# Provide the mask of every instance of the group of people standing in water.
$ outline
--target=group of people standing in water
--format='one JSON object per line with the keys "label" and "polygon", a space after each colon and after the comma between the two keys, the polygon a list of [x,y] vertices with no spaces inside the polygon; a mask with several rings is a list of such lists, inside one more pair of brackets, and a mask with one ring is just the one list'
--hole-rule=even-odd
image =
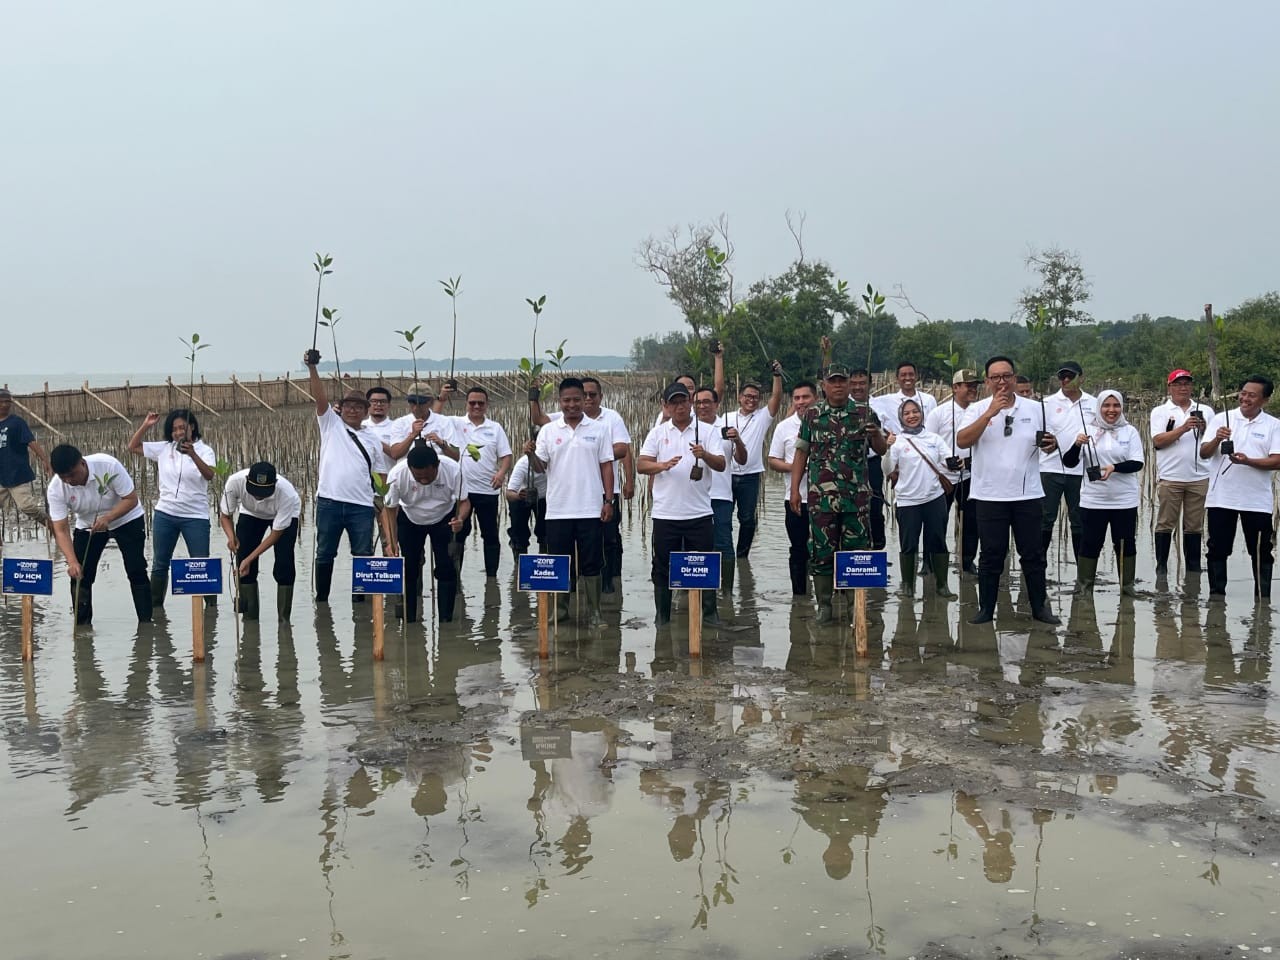
{"label": "group of people standing in water", "polygon": [[[346,535],[352,556],[373,555],[376,531],[385,553],[406,558],[406,591],[399,615],[417,621],[428,563],[436,582],[436,617],[452,621],[471,525],[479,528],[486,577],[499,573],[499,498],[507,500],[513,558],[530,549],[571,555],[589,626],[601,625],[601,593],[617,592],[621,582],[620,503],[634,495],[637,475],[649,477],[652,500],[651,574],[657,623],[672,616],[667,564],[671,550],[720,551],[723,592],[733,591],[735,563],[751,553],[764,472],[781,472],[791,593],[814,598],[818,622],[831,620],[835,552],[886,549],[884,509],[892,501],[899,540],[894,576],[903,602],[916,595],[917,576],[929,577],[935,597],[954,601],[948,533],[953,509],[958,570],[977,579],[976,624],[993,621],[1011,536],[1033,618],[1054,625],[1046,574],[1057,522],[1065,501],[1077,592],[1092,591],[1108,536],[1122,595],[1133,595],[1146,440],[1126,416],[1124,395],[1113,389],[1087,394],[1081,365],[1068,360],[1057,370],[1058,390],[1038,399],[1009,357],[991,357],[982,371],[958,370],[944,403],[918,389],[914,363],[899,364],[895,392],[870,397],[870,373],[831,362],[820,380],[793,384],[787,416],[774,424],[785,397],[780,366],[773,364],[771,391],[750,380],[740,388],[737,407],[723,414],[723,347],[715,344],[712,385],[681,375],[662,391],[662,409],[638,446],[595,378],[567,378],[555,386],[560,411],[547,415],[538,389],[528,397],[536,437],[514,451],[502,426],[488,417],[488,393],[478,385],[466,391],[466,415],[443,415],[453,384],[438,392],[414,383],[405,416],[390,417],[390,392],[379,386],[331,401],[313,350],[305,355],[320,440],[315,507],[315,601],[328,602],[340,539]],[[221,467],[192,410],[146,415],[127,448],[155,465],[158,493],[150,518],[151,562],[146,566],[146,517],[129,469],[114,457],[61,444],[47,454],[0,389],[0,489],[23,511],[48,525],[67,563],[76,623],[91,623],[97,566],[108,541],[118,544],[139,621],[164,604],[171,560],[180,539],[193,558],[211,555],[210,483],[221,475],[216,517],[235,562],[240,614],[259,618],[258,563],[271,549],[279,620],[292,614],[301,495],[267,458],[233,474]],[[1168,374],[1168,399],[1149,413],[1156,488],[1155,569],[1163,587],[1176,538],[1189,576],[1200,573],[1203,552],[1211,598],[1224,596],[1237,527],[1242,527],[1257,599],[1269,600],[1274,561],[1272,472],[1280,468],[1280,422],[1264,411],[1274,385],[1263,375],[1243,380],[1235,408],[1216,411],[1194,399],[1194,375],[1180,368]],[[51,474],[46,505],[33,489],[30,454]],[[705,591],[704,617],[719,623],[715,591]]]}

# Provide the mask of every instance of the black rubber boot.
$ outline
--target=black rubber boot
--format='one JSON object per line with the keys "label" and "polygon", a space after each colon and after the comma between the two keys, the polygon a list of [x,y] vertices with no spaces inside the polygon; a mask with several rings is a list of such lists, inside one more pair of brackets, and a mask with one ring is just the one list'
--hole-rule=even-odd
{"label": "black rubber boot", "polygon": [[1223,559],[1216,559],[1210,558],[1207,562],[1207,566],[1210,596],[1225,596],[1228,579],[1227,574],[1227,561]]}
{"label": "black rubber boot", "polygon": [[259,586],[257,582],[241,583],[239,595],[239,609],[246,621],[257,621],[260,615]]}
{"label": "black rubber boot", "polygon": [[454,616],[457,593],[457,581],[440,581],[437,586],[437,612],[441,623],[452,622]]}
{"label": "black rubber boot", "polygon": [[333,575],[334,566],[332,561],[327,562],[317,562],[314,573],[315,581],[315,599],[317,603],[328,602]]}
{"label": "black rubber boot", "polygon": [[167,591],[168,583],[166,575],[162,574],[152,574],[150,577],[150,603],[153,608],[163,608]]}
{"label": "black rubber boot", "polygon": [[92,585],[81,582],[77,591],[74,580],[72,586],[73,603],[75,604],[75,622],[77,626],[91,624],[93,615],[92,594]]}
{"label": "black rubber boot", "polygon": [[1273,576],[1274,564],[1259,564],[1256,569],[1254,599],[1271,600],[1271,585]]}
{"label": "black rubber boot", "polygon": [[1077,561],[1077,574],[1074,589],[1075,596],[1084,596],[1091,595],[1094,589],[1098,564],[1098,558],[1080,557]]}
{"label": "black rubber boot", "polygon": [[661,585],[654,585],[655,609],[655,621],[657,626],[663,626],[669,624],[671,619],[672,593],[668,587]]}
{"label": "black rubber boot", "polygon": [[916,573],[915,561],[916,553],[910,552],[900,553],[901,580],[899,593],[903,596],[914,596]]}
{"label": "black rubber boot", "polygon": [[[727,598],[732,594],[736,573],[736,560],[732,554],[724,554],[722,557],[722,581],[721,586],[724,594]],[[807,584],[805,592],[807,595]]]}
{"label": "black rubber boot", "polygon": [[277,618],[279,623],[289,623],[291,617],[294,592],[294,585],[277,585]]}
{"label": "black rubber boot", "polygon": [[1032,575],[1024,571],[1023,575],[1027,586],[1027,590],[1034,620],[1051,625],[1058,625],[1062,622],[1052,611],[1048,605],[1046,581],[1044,572]]}
{"label": "black rubber boot", "polygon": [[1201,555],[1202,535],[1198,533],[1183,533],[1183,545],[1187,573],[1202,573]]}
{"label": "black rubber boot", "polygon": [[1155,571],[1157,576],[1167,576],[1168,561],[1172,543],[1172,531],[1154,533],[1154,552],[1156,563]]}
{"label": "black rubber boot", "polygon": [[993,622],[999,587],[999,574],[993,575],[988,575],[980,573],[978,579],[978,610],[975,616],[967,621],[971,624],[984,624]]}
{"label": "black rubber boot", "polygon": [[808,592],[808,579],[807,562],[804,558],[794,559],[789,557],[789,571],[793,596],[806,596]]}
{"label": "black rubber boot", "polygon": [[583,587],[588,609],[587,613],[589,627],[597,628],[603,625],[603,620],[600,607],[601,597],[601,577],[598,575],[582,577],[580,581]]}
{"label": "black rubber boot", "polygon": [[152,622],[152,593],[150,585],[145,582],[131,583],[131,594],[139,622],[144,623]]}
{"label": "black rubber boot", "polygon": [[499,567],[500,551],[500,544],[496,543],[484,543],[483,549],[485,568],[487,577],[492,578],[496,577]]}
{"label": "black rubber boot", "polygon": [[934,576],[935,584],[935,592],[938,597],[948,600],[957,599],[957,595],[949,589],[948,581],[949,575],[949,554],[937,554],[932,556],[930,565]]}
{"label": "black rubber boot", "polygon": [[1136,577],[1136,556],[1126,556],[1117,552],[1116,560],[1120,575],[1121,595],[1129,597],[1136,597],[1135,581]]}

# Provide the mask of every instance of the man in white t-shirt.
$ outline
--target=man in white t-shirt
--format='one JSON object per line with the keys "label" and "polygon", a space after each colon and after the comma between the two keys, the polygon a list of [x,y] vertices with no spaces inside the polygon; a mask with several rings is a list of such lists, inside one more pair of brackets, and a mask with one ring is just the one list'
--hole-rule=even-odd
{"label": "man in white t-shirt", "polygon": [[975,561],[978,550],[978,531],[976,515],[976,503],[971,496],[970,451],[958,445],[956,436],[969,406],[977,400],[981,384],[981,380],[976,370],[960,369],[953,374],[951,399],[939,405],[926,418],[926,429],[942,438],[948,446],[947,474],[952,483],[952,489],[947,495],[948,509],[955,502],[960,519],[961,559],[961,571],[977,576]]}
{"label": "man in white t-shirt", "polygon": [[1073,553],[1077,553],[1081,534],[1079,504],[1081,485],[1086,465],[1083,457],[1075,467],[1067,467],[1062,461],[1062,452],[1068,450],[1081,432],[1089,432],[1097,413],[1096,398],[1080,388],[1084,378],[1081,366],[1076,361],[1065,361],[1056,373],[1061,389],[1043,398],[1041,414],[1043,428],[1054,434],[1058,445],[1051,451],[1041,450],[1039,466],[1043,491],[1041,538],[1042,550],[1047,557],[1062,499],[1066,498]]}
{"label": "man in white t-shirt", "polygon": [[[615,593],[615,580],[621,577],[623,549],[621,534],[621,499],[630,500],[634,497],[636,469],[631,436],[622,417],[613,409],[602,405],[603,389],[601,382],[593,376],[581,377],[583,385],[583,416],[606,425],[610,431],[615,457],[611,520],[604,523],[602,534],[603,563],[601,571],[601,589],[604,594]],[[531,391],[529,397],[531,423],[538,427],[563,417],[559,412],[548,415],[542,411],[539,400]]]}
{"label": "man in white t-shirt", "polygon": [[232,474],[225,482],[219,505],[219,518],[229,549],[235,557],[239,575],[239,611],[249,620],[259,620],[258,560],[269,549],[274,550],[273,577],[277,585],[277,609],[279,622],[289,622],[296,579],[295,549],[301,510],[301,498],[292,483],[278,474],[273,464],[261,460],[248,468]]}
{"label": "man in white t-shirt", "polygon": [[[615,451],[610,427],[599,420],[591,420],[584,415],[584,384],[579,378],[567,377],[560,382],[558,392],[563,417],[542,427],[536,440],[525,443],[524,453],[533,455],[533,469],[547,472],[547,543],[550,554],[576,556],[578,580],[588,603],[589,623],[592,627],[602,625],[600,613],[600,574],[603,563],[602,523],[607,523],[612,515]],[[567,595],[560,595],[557,616],[568,616]]]}
{"label": "man in white t-shirt", "polygon": [[[640,473],[651,477],[653,529],[652,538],[652,570],[657,624],[661,626],[671,620],[670,554],[675,551],[711,552],[714,548],[711,503],[711,474],[725,471],[726,463],[720,436],[692,416],[689,389],[678,382],[664,392],[665,422],[651,430],[641,448],[636,467]],[[703,590],[703,620],[709,623],[719,623],[715,590]]]}
{"label": "man in white t-shirt", "polygon": [[472,386],[466,394],[467,415],[452,418],[452,429],[459,451],[463,483],[471,508],[471,514],[458,531],[455,561],[460,576],[463,563],[465,544],[471,533],[471,517],[475,517],[480,528],[486,577],[493,580],[498,572],[501,545],[498,519],[500,496],[512,466],[512,450],[506,433],[501,425],[487,416],[489,399],[487,391],[482,386]]}
{"label": "man in white t-shirt", "polygon": [[1154,549],[1157,576],[1166,575],[1174,530],[1180,522],[1187,572],[1201,572],[1201,547],[1206,498],[1209,482],[1207,466],[1199,456],[1199,450],[1207,425],[1206,409],[1192,400],[1194,378],[1189,370],[1175,369],[1167,377],[1169,399],[1153,409],[1150,416],[1150,432],[1155,450],[1158,507],[1154,535]]}
{"label": "man in white t-shirt", "polygon": [[1225,595],[1227,583],[1227,561],[1232,552],[1238,520],[1242,528],[1254,578],[1254,597],[1269,601],[1274,563],[1273,491],[1272,474],[1280,468],[1280,421],[1263,410],[1273,391],[1273,381],[1263,376],[1250,376],[1240,385],[1238,410],[1215,415],[1208,424],[1200,450],[1201,457],[1209,461],[1209,488],[1207,496],[1207,563],[1211,597]]}
{"label": "man in white t-shirt", "polygon": [[[713,516],[713,536],[715,548],[721,555],[721,589],[727,598],[732,593],[736,568],[731,559],[734,553],[732,532],[733,498],[731,469],[724,471],[711,473],[711,504]],[[725,418],[719,414],[719,393],[713,388],[704,386],[693,390],[694,415],[700,423],[715,431],[724,443],[726,455],[739,464],[746,464],[747,450],[736,430],[725,423]],[[655,426],[666,423],[666,412]],[[675,383],[687,386],[681,379]]]}
{"label": "man in white t-shirt", "polygon": [[[51,450],[49,459],[54,476],[47,489],[49,512],[55,539],[65,559],[69,576],[76,625],[86,625],[92,622],[93,610],[92,597],[98,564],[108,541],[114,540],[121,553],[139,622],[151,622],[152,607],[145,552],[146,531],[144,513],[131,477],[119,461],[105,453],[83,456],[76,447],[64,443]],[[76,526],[71,531],[71,516]]]}
{"label": "man in white t-shirt", "polygon": [[515,461],[505,492],[508,503],[509,518],[508,537],[515,564],[518,570],[519,557],[529,551],[531,541],[530,526],[538,545],[538,552],[542,553],[545,535],[546,501],[546,474],[531,470],[529,457],[523,455]]}
{"label": "man in white t-shirt", "polygon": [[389,461],[394,460],[390,456],[390,447],[400,439],[400,429],[396,419],[390,416],[391,393],[387,387],[375,386],[366,390],[365,395],[369,403],[369,414],[362,425],[378,436],[383,445],[383,450]]}
{"label": "man in white t-shirt", "polygon": [[1015,368],[1011,359],[997,355],[986,362],[986,380],[991,397],[969,405],[956,439],[958,446],[972,450],[972,494],[977,503],[976,515],[981,549],[978,568],[979,610],[969,623],[989,623],[994,619],[1000,580],[1012,531],[1035,620],[1050,624],[1061,623],[1047,604],[1046,559],[1039,540],[1043,498],[1039,454],[1056,450],[1056,439],[1051,432],[1042,432],[1040,404],[1014,393]]}
{"label": "man in white t-shirt", "polygon": [[[315,513],[316,538],[315,577],[315,602],[328,602],[337,550],[343,533],[347,535],[352,556],[372,556],[375,518],[376,483],[384,483],[388,469],[380,439],[361,425],[368,409],[368,401],[362,393],[353,390],[343,397],[336,412],[329,401],[325,384],[316,367],[320,359],[318,351],[310,350],[303,357],[309,371],[311,392],[315,403],[320,440]],[[363,595],[354,595],[353,601],[363,601]]]}
{"label": "man in white t-shirt", "polygon": [[403,460],[411,446],[426,444],[431,446],[443,457],[459,462],[460,452],[454,432],[452,419],[432,408],[436,405],[436,395],[426,383],[413,383],[406,397],[410,412],[395,420],[395,439],[388,451],[388,461],[399,462]]}
{"label": "man in white t-shirt", "polygon": [[731,460],[732,488],[738,523],[738,537],[735,554],[739,558],[748,557],[757,527],[758,504],[765,470],[764,457],[766,436],[781,406],[783,395],[782,365],[775,359],[771,364],[772,388],[766,409],[761,410],[762,386],[754,381],[744,382],[739,397],[739,407],[734,413],[725,415],[725,423],[736,430],[747,450],[747,461],[741,464]]}
{"label": "man in white t-shirt", "polygon": [[440,458],[433,447],[422,445],[412,448],[405,459],[390,471],[385,505],[390,533],[389,555],[403,556],[405,571],[405,622],[416,622],[423,588],[422,579],[428,540],[431,545],[437,590],[437,612],[441,623],[452,622],[458,586],[458,572],[451,556],[455,538],[469,519],[471,506],[464,487],[460,491],[461,467],[452,460]]}
{"label": "man in white t-shirt", "polygon": [[817,389],[815,383],[806,380],[794,384],[791,391],[793,412],[775,427],[768,454],[768,465],[771,470],[784,475],[784,497],[782,513],[789,542],[789,572],[794,596],[808,597],[808,544],[810,535],[807,499],[807,477],[802,478],[800,489],[800,509],[798,513],[788,509],[791,491],[791,474],[795,453],[795,446],[804,412],[817,400]]}

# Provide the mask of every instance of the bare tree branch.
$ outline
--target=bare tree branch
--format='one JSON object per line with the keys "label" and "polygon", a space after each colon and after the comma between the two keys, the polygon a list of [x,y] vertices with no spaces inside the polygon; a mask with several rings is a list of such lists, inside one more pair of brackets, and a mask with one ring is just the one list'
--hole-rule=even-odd
{"label": "bare tree branch", "polygon": [[728,310],[732,311],[736,303],[735,292],[735,278],[732,267],[736,248],[730,239],[727,215],[723,213],[715,221],[715,232],[720,238],[723,247],[722,251],[725,255],[725,259],[720,268],[727,277],[727,296]]}
{"label": "bare tree branch", "polygon": [[807,216],[806,211],[800,211],[794,221],[792,211],[788,208],[784,214],[788,230],[792,236],[798,248],[798,262],[803,264],[805,260],[805,253],[803,243],[803,232]]}
{"label": "bare tree branch", "polygon": [[905,307],[922,319],[927,322],[932,322],[930,316],[917,308],[910,299],[902,283],[895,283],[893,288],[895,292],[889,295],[889,299]]}

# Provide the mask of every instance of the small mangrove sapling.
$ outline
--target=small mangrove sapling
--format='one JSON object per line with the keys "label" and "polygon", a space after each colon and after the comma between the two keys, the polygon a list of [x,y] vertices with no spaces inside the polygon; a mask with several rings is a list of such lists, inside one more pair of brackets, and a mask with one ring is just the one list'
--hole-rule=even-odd
{"label": "small mangrove sapling", "polygon": [[332,263],[332,257],[327,253],[323,255],[316,253],[313,267],[317,275],[317,282],[315,308],[315,320],[313,330],[313,343],[311,348],[314,353],[317,349],[318,331],[320,324],[320,317],[321,287],[324,276],[332,274],[330,267]]}
{"label": "small mangrove sapling", "polygon": [[451,299],[452,319],[452,328],[451,351],[449,375],[447,382],[450,391],[457,391],[458,385],[455,376],[456,346],[457,318],[456,302],[461,293],[460,287],[461,275],[439,282],[446,294]]}
{"label": "small mangrove sapling", "polygon": [[320,325],[327,327],[330,331],[335,361],[336,377],[341,382],[341,375],[340,360],[336,340],[336,327],[340,321],[337,309],[326,307],[322,310],[323,320],[318,321]]}
{"label": "small mangrove sapling", "polygon": [[418,381],[417,354],[424,342],[416,339],[417,332],[421,329],[421,324],[411,329],[401,330],[394,331],[403,337],[406,343],[400,345],[400,349],[410,353],[412,359],[413,377],[414,382]]}

